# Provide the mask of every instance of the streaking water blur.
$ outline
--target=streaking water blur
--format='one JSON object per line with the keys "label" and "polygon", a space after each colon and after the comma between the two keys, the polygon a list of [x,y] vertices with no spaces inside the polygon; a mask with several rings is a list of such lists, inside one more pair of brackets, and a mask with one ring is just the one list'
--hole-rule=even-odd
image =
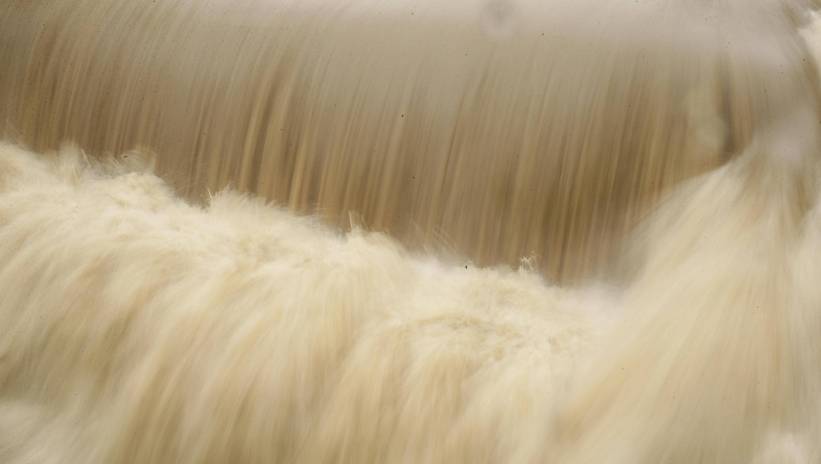
{"label": "streaking water blur", "polygon": [[[104,160],[89,159],[74,149],[43,155],[0,143],[0,462],[22,463],[537,462],[569,464],[821,463],[821,168],[817,63],[821,54],[821,21],[799,1],[456,1],[445,4],[358,0],[342,7],[329,1],[43,1],[0,5],[0,109],[8,136],[44,150],[71,139]],[[208,194],[228,184],[269,197],[302,212],[317,211],[334,224],[357,221],[438,253],[409,252],[385,235],[354,230],[346,234],[231,192]],[[448,250],[487,264],[536,262],[540,269],[483,268],[440,260]],[[161,175],[202,208],[184,203],[151,171],[151,155],[118,153],[135,145],[154,151]],[[555,286],[552,277],[581,285]]]}
{"label": "streaking water blur", "polygon": [[551,277],[569,280],[602,273],[621,237],[670,184],[720,164],[748,147],[756,131],[774,121],[797,99],[815,98],[815,76],[795,29],[805,20],[801,1],[697,1],[489,0],[425,1],[183,0],[6,1],[0,8],[0,114],[7,136],[43,151],[71,139],[91,153],[117,153],[140,146],[159,152],[159,171],[189,198],[198,199],[227,185],[259,194],[301,212],[316,212],[345,227],[351,220],[395,235],[408,245],[455,253],[481,264],[516,264],[525,257]]}

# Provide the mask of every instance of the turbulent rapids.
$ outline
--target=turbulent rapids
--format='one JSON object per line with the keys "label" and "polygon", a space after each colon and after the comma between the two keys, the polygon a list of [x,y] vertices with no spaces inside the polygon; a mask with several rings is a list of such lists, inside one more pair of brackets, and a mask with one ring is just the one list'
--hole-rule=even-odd
{"label": "turbulent rapids", "polygon": [[821,217],[821,24],[810,1],[422,0],[153,0],[8,0],[0,5],[0,210],[0,464],[61,463],[483,462],[494,463],[821,463]]}

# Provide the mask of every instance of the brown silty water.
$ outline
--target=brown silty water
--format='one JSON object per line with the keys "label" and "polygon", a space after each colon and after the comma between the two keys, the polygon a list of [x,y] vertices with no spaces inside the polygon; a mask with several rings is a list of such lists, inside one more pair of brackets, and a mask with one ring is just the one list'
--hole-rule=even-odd
{"label": "brown silty water", "polygon": [[374,230],[387,231],[412,247],[452,253],[481,265],[518,264],[524,257],[550,277],[570,281],[602,274],[625,234],[670,185],[723,163],[749,145],[755,133],[775,119],[796,99],[815,98],[816,76],[797,33],[804,5],[794,2],[662,2],[522,1],[389,2],[369,0],[340,4],[322,1],[77,1],[7,2],[2,8],[0,112],[8,137],[43,151],[70,139],[92,154],[117,153],[139,147],[158,153],[159,172],[187,197],[195,200],[228,186],[257,194],[299,212],[315,212],[346,228],[352,220]]}
{"label": "brown silty water", "polygon": [[[479,1],[175,0],[6,2],[0,8],[0,115],[6,137],[29,148],[0,143],[0,463],[512,462],[578,464],[821,463],[821,174],[818,83],[821,25],[810,1]],[[227,185],[286,207],[278,208],[231,191],[216,193]],[[91,155],[71,148],[47,152],[71,141]]]}

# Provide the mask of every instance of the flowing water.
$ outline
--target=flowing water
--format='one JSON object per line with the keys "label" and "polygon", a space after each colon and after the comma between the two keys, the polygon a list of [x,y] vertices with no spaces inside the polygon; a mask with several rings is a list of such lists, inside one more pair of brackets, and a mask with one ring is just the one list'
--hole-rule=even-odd
{"label": "flowing water", "polygon": [[0,461],[13,463],[220,462],[314,462],[813,463],[821,461],[821,273],[820,106],[816,57],[821,51],[821,29],[807,1],[458,0],[451,1],[187,0],[9,1],[0,6],[0,127],[10,144],[0,146]]}

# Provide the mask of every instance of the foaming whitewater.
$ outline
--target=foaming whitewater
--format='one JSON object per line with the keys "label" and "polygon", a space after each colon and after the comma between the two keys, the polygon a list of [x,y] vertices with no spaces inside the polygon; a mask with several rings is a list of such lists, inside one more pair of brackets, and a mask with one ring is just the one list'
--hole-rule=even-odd
{"label": "foaming whitewater", "polygon": [[759,144],[722,168],[680,187],[639,233],[641,266],[625,288],[557,288],[527,269],[479,269],[410,254],[386,236],[360,231],[342,233],[236,193],[221,193],[202,208],[181,201],[132,154],[117,161],[90,161],[73,148],[45,157],[8,145],[0,147],[0,323],[0,460],[10,463],[395,462],[722,462],[815,462],[819,461],[819,364],[821,228],[815,156],[797,163],[778,154],[807,147]]}
{"label": "foaming whitewater", "polygon": [[[356,228],[347,232],[243,193],[224,191],[196,203],[152,171],[182,154],[131,152],[107,159],[67,145],[56,153],[41,153],[10,144],[0,145],[0,463],[35,463],[506,462],[592,463],[816,463],[821,461],[821,171],[817,73],[810,53],[818,53],[821,33],[816,21],[794,36],[769,34],[756,50],[741,44],[724,60],[748,62],[741,69],[762,71],[748,79],[749,107],[732,107],[740,128],[721,145],[731,151],[723,162],[670,187],[612,256],[615,273],[606,280],[560,287],[525,259],[519,267],[480,267],[407,248],[391,236]],[[726,121],[709,111],[711,96],[686,99],[698,122],[693,137],[727,134]],[[729,11],[748,14],[740,24],[769,24],[781,32],[797,12],[784,6],[784,16],[774,17],[772,7],[744,8],[726,1]],[[741,28],[730,36],[753,40],[761,31]]]}
{"label": "foaming whitewater", "polygon": [[575,359],[586,350],[595,331],[591,324],[609,302],[546,285],[536,273],[523,271],[478,269],[410,256],[386,236],[356,232],[340,235],[311,221],[230,192],[213,197],[205,209],[183,203],[153,174],[125,170],[136,163],[90,164],[72,150],[48,160],[10,146],[0,148],[0,262],[0,326],[4,332],[0,349],[0,461],[8,463],[221,462],[398,462],[507,461],[521,449],[523,438],[548,417],[544,415]]}

